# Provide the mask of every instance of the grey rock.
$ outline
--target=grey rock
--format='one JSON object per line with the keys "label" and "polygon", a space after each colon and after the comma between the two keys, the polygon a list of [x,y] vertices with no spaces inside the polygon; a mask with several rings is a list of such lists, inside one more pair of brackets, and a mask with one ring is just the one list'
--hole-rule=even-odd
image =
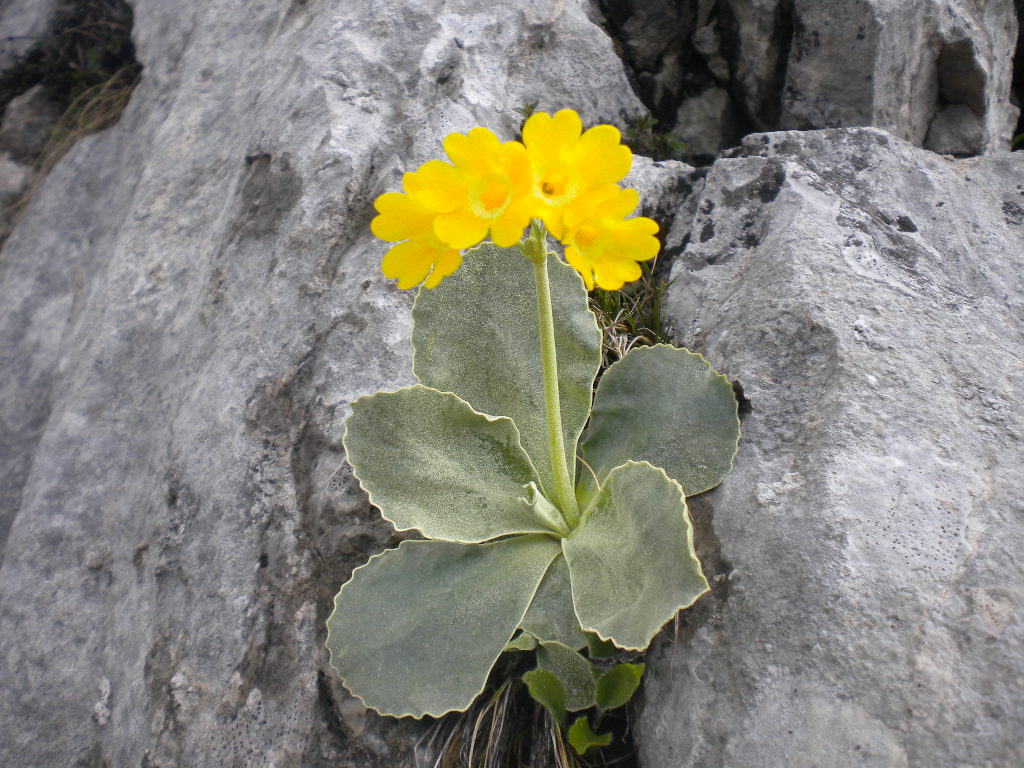
{"label": "grey rock", "polygon": [[649,655],[638,735],[643,767],[950,768],[1024,765],[1022,687],[1024,668],[1024,417],[1018,405],[1024,386],[1024,277],[1024,154],[949,161],[872,128],[754,135],[711,168],[691,222],[676,221],[693,236],[676,263],[666,313],[676,324],[678,341],[699,351],[741,386],[750,406],[734,471],[719,488],[693,501],[699,547],[714,588]]}
{"label": "grey rock", "polygon": [[1017,33],[1017,18],[1012,0],[914,0],[876,0],[823,3],[812,0],[794,0],[793,37],[787,65],[780,128],[804,128],[868,125],[879,127],[918,145],[924,144],[932,120],[948,104],[966,105],[972,111],[981,146],[969,141],[955,148],[956,155],[1006,149],[1018,113],[1009,102],[1013,52]]}
{"label": "grey rock", "polygon": [[45,88],[41,85],[36,85],[11,100],[5,108],[0,129],[0,152],[6,152],[21,160],[34,161],[42,154],[50,140],[51,132],[60,117],[60,110],[47,95]]}
{"label": "grey rock", "polygon": [[0,245],[6,240],[16,219],[27,193],[36,177],[36,170],[31,166],[20,163],[14,160],[6,153],[0,152]]}
{"label": "grey rock", "polygon": [[34,177],[33,168],[13,160],[7,153],[0,153],[0,205],[8,206],[20,197],[28,188]]}
{"label": "grey rock", "polygon": [[72,5],[73,0],[6,0],[0,7],[0,72],[7,69],[40,42],[52,34],[56,22],[61,12]]}
{"label": "grey rock", "polygon": [[941,154],[968,156],[981,153],[984,143],[984,137],[976,113],[965,104],[950,104],[940,108],[932,119],[925,143],[928,149]]}
{"label": "grey rock", "polygon": [[378,271],[386,247],[368,233],[374,196],[397,188],[401,173],[439,155],[442,136],[482,124],[511,139],[520,123],[515,107],[537,100],[547,110],[573,106],[590,122],[622,120],[640,109],[609,40],[576,3],[390,2],[359,0],[257,4],[236,0],[190,3],[138,0],[133,35],[144,74],[117,126],[82,140],[49,174],[20,219],[0,258],[0,681],[0,764],[30,766],[409,766],[423,723],[389,721],[366,711],[345,693],[326,663],[324,622],[334,594],[356,564],[396,539],[360,493],[342,459],[342,423],[356,395],[410,383],[409,312],[412,296],[398,291]]}
{"label": "grey rock", "polygon": [[602,0],[610,32],[619,39],[643,100],[669,131],[694,135],[708,130],[703,110],[681,109],[685,102],[717,88],[728,92],[744,130],[803,129],[849,126],[876,126],[918,145],[963,156],[1006,149],[1019,115],[1010,97],[1019,10],[1013,0],[731,0],[674,4],[671,12],[655,13],[656,6],[624,0]]}
{"label": "grey rock", "polygon": [[685,152],[688,156],[713,158],[723,148],[731,145],[739,138],[731,100],[728,92],[721,88],[712,88],[698,95],[684,100],[677,110],[676,128],[671,132],[685,143]]}

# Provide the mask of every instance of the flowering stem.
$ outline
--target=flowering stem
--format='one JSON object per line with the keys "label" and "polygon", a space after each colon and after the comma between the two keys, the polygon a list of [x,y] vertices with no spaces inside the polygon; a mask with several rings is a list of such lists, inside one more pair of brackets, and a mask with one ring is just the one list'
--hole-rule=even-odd
{"label": "flowering stem", "polygon": [[536,220],[531,228],[529,248],[534,256],[533,264],[536,287],[548,441],[557,504],[571,529],[578,523],[580,515],[567,463],[563,436],[553,315],[547,267],[546,229]]}

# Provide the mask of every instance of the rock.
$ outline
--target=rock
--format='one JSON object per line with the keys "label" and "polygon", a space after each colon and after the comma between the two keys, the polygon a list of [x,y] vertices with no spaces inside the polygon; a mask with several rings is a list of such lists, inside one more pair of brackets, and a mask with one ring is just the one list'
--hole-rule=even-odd
{"label": "rock", "polygon": [[0,153],[0,205],[8,206],[20,197],[29,187],[34,177],[33,168],[14,161],[7,153]]}
{"label": "rock", "polygon": [[684,142],[686,155],[691,157],[713,159],[723,147],[732,145],[739,137],[730,96],[723,88],[712,88],[694,97],[685,99],[677,110],[676,128],[672,133]]}
{"label": "rock", "polygon": [[52,129],[60,118],[60,110],[48,97],[43,85],[36,85],[10,101],[4,111],[2,124],[0,124],[0,152],[7,152],[19,159],[31,162],[37,159],[44,151],[50,139]]}
{"label": "rock", "polygon": [[334,594],[355,566],[396,538],[369,506],[342,459],[342,423],[354,396],[410,382],[409,310],[412,299],[379,273],[385,246],[369,234],[375,196],[398,187],[401,172],[439,155],[441,137],[482,124],[511,139],[522,119],[514,109],[532,101],[549,110],[575,106],[587,122],[623,122],[641,109],[607,37],[576,3],[409,2],[253,3],[236,0],[190,3],[137,0],[133,36],[144,74],[117,126],[81,140],[41,183],[0,258],[0,552],[0,764],[35,766],[408,766],[424,724],[380,719],[346,694],[326,663],[324,622]]}
{"label": "rock", "polygon": [[949,104],[939,109],[931,122],[925,144],[931,150],[938,153],[962,156],[980,154],[984,145],[984,137],[975,112],[965,104]]}
{"label": "rock", "polygon": [[16,219],[27,192],[35,179],[36,175],[34,168],[14,161],[5,153],[0,153],[0,247],[7,238]]}
{"label": "rock", "polygon": [[[742,130],[803,129],[848,126],[877,126],[920,146],[964,156],[1007,149],[1019,112],[1009,100],[1019,13],[1012,0],[767,0],[723,0],[717,3],[676,4],[672,13],[655,14],[642,3],[602,0],[610,32],[619,39],[638,86],[638,93],[663,124],[662,128],[678,134],[707,134],[706,110],[681,109],[687,101],[720,88],[731,97]],[[706,140],[713,145],[718,136],[711,134]]]}
{"label": "rock", "polygon": [[74,0],[6,0],[0,8],[0,72],[6,70],[38,43],[51,35],[60,13],[69,7]]}
{"label": "rock", "polygon": [[[793,35],[788,61],[780,127],[807,128],[874,125],[922,146],[933,118],[948,123],[944,105],[965,105],[973,112],[974,129],[958,132],[965,140],[953,152],[964,155],[1006,148],[1018,114],[1008,101],[1012,72],[1012,54],[1017,32],[1016,15],[1012,0],[961,0],[952,3],[936,0],[917,0],[911,3],[876,0],[824,4],[813,0],[794,0]],[[840,91],[844,99],[833,98]]]}
{"label": "rock", "polygon": [[760,768],[1024,766],[1022,687],[1024,665],[1024,416],[1017,404],[1024,389],[1024,277],[1024,155],[1014,153],[952,162],[873,129],[755,134],[711,167],[691,221],[677,218],[672,237],[690,242],[676,262],[665,314],[675,320],[677,341],[700,351],[740,387],[747,401],[740,452],[725,483],[692,504],[702,556],[715,585],[673,635],[662,636],[650,654],[637,733],[642,766]]}

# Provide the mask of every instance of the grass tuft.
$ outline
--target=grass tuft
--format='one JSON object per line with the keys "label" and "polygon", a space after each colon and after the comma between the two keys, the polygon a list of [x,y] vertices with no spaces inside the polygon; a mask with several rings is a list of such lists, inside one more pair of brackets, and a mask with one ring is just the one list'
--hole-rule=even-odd
{"label": "grass tuft", "polygon": [[636,760],[631,741],[627,707],[606,714],[605,727],[616,734],[612,745],[584,757],[577,756],[545,709],[530,697],[519,675],[530,654],[512,654],[501,657],[491,681],[505,680],[477,698],[465,712],[452,713],[433,722],[416,748],[418,768],[635,768]]}
{"label": "grass tuft", "polygon": [[662,300],[670,283],[658,276],[656,259],[641,263],[642,275],[639,280],[616,291],[593,290],[590,295],[590,307],[595,313],[602,335],[602,371],[621,358],[634,347],[670,342],[661,311]]}

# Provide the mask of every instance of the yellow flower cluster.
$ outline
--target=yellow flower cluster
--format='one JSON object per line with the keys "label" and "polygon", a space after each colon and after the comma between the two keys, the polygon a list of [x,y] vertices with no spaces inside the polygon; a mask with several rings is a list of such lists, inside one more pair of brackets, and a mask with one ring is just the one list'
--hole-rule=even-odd
{"label": "yellow flower cluster", "polygon": [[370,225],[375,236],[394,243],[381,264],[386,277],[399,279],[398,288],[411,288],[423,282],[431,289],[461,265],[461,250],[474,246],[489,236],[498,247],[509,247],[519,242],[530,220],[537,217],[564,246],[567,261],[581,274],[589,290],[597,286],[612,291],[642,275],[638,262],[654,258],[659,248],[656,222],[644,217],[628,218],[640,201],[635,190],[619,188],[618,183],[630,170],[632,155],[613,126],[601,124],[583,132],[579,114],[567,108],[552,116],[537,112],[527,120],[522,130],[523,142],[501,142],[491,131],[478,126],[465,135],[454,132],[443,141],[450,162],[430,161],[403,176],[403,193],[383,193],[374,204],[379,214]]}

